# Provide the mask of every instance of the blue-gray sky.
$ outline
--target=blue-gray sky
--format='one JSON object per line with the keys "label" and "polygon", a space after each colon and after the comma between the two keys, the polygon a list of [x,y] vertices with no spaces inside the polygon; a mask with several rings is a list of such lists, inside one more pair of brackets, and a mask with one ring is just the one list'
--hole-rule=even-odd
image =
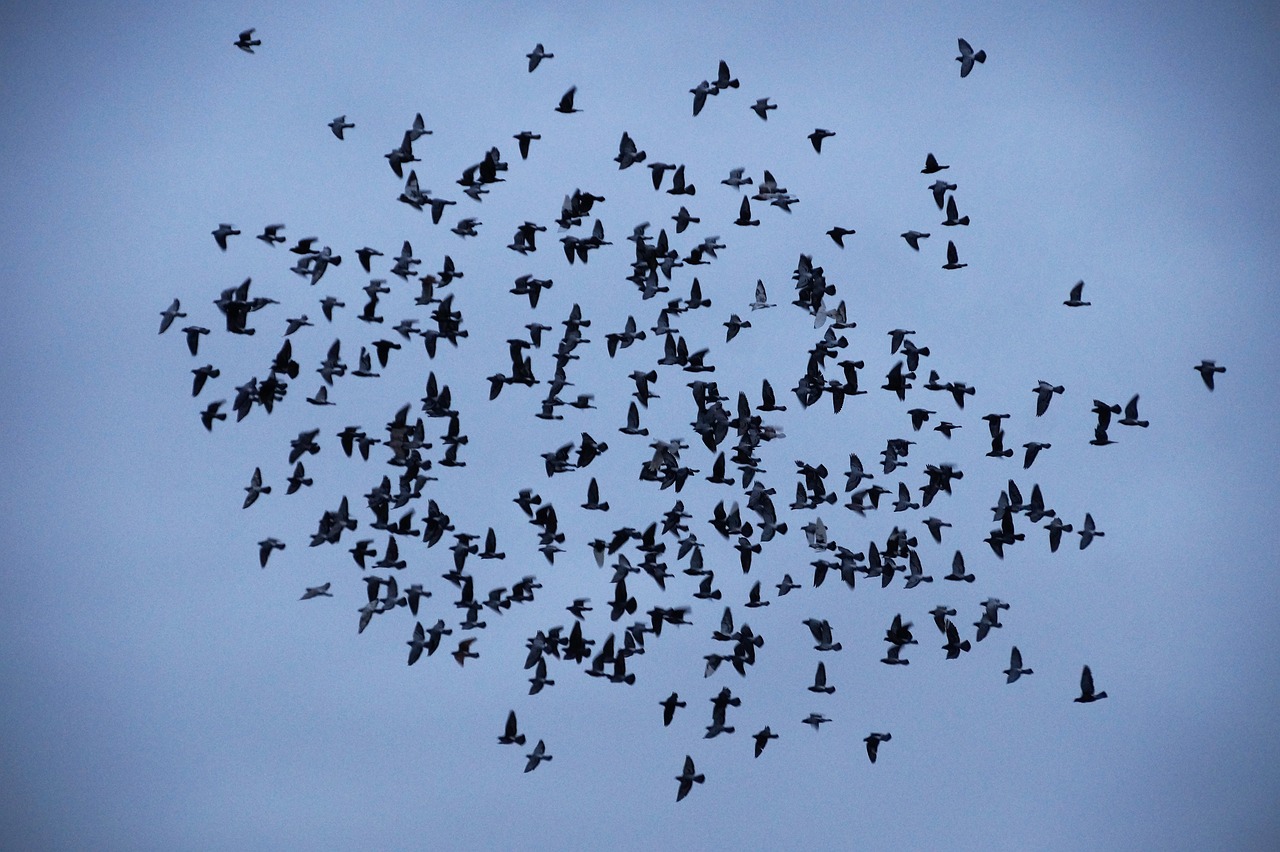
{"label": "blue-gray sky", "polygon": [[[16,848],[650,848],[662,842],[689,848],[1275,848],[1280,830],[1275,503],[1277,160],[1280,16],[1268,6],[1176,4],[1159,12],[1110,4],[917,4],[835,11],[826,5],[441,4],[102,9],[71,3],[0,12],[6,226],[0,233],[0,425],[8,591],[0,605],[0,845]],[[853,514],[840,506],[788,513],[789,534],[765,545],[749,576],[706,521],[715,502],[746,498],[698,478],[682,494],[725,601],[686,601],[697,585],[678,571],[667,592],[633,579],[641,606],[693,604],[692,625],[650,639],[633,687],[603,683],[565,662],[541,696],[527,696],[523,641],[537,629],[572,623],[565,604],[589,596],[588,635],[604,640],[610,587],[585,542],[657,518],[678,496],[635,478],[648,441],[620,435],[635,371],[661,356],[653,338],[608,359],[603,339],[630,315],[650,327],[663,300],[643,301],[627,281],[632,226],[667,227],[681,252],[712,234],[728,246],[710,266],[677,270],[669,296],[684,295],[695,272],[713,307],[678,318],[692,349],[706,347],[729,403],[768,377],[789,411],[765,416],[787,433],[760,451],[780,507],[792,501],[795,459],[828,466],[836,490],[851,451],[872,467],[888,436],[916,440],[906,468],[875,481],[919,488],[925,463],[957,463],[966,477],[925,512]],[[345,548],[370,532],[367,512],[341,547],[307,548],[318,517],[347,494],[355,507],[388,468],[343,457],[334,433],[352,423],[375,435],[401,404],[418,401],[429,369],[450,385],[471,443],[429,489],[462,532],[495,528],[508,560],[472,566],[478,594],[535,573],[544,588],[476,633],[479,657],[460,670],[444,653],[404,666],[413,619],[402,609],[355,633],[365,587]],[[380,248],[386,324],[425,313],[386,268],[406,238],[430,271],[449,253],[467,276],[450,286],[471,336],[429,361],[415,341],[375,380],[339,379],[331,410],[306,406],[320,358],[336,336],[352,366],[361,344],[392,332],[356,321],[366,281],[353,250]],[[820,332],[791,301],[790,274],[802,252],[824,267],[858,327],[845,332],[871,391],[834,416],[826,399],[804,412],[790,393]],[[504,340],[535,319],[557,328],[575,301],[593,323],[568,377],[599,406],[550,424],[533,418],[542,390],[511,387],[490,403],[484,376],[509,367]],[[813,587],[801,525],[818,515],[854,551],[901,523],[915,532],[932,586]],[[1035,524],[1001,562],[983,544],[995,499],[1010,477],[1078,526],[1089,511],[1107,535],[1082,552],[1072,535],[1054,555]],[[302,372],[277,412],[202,430],[196,413],[269,365],[288,315],[317,321],[293,337]],[[690,374],[663,366],[646,421],[654,437],[689,441],[683,461],[707,474],[713,461],[691,432]],[[395,200],[402,187],[383,160],[418,111],[434,133],[415,144],[420,183],[457,202],[440,226]],[[569,267],[552,220],[575,187],[607,196],[597,209],[612,245]],[[725,602],[767,640],[748,675],[702,673]],[[1002,627],[957,662],[944,661],[928,609],[948,602],[967,636],[987,595],[1010,602]],[[421,620],[455,620],[446,551],[408,542],[401,580],[434,590]],[[765,168],[800,199],[791,215],[756,203],[760,228],[735,228],[739,194],[718,182],[738,165],[758,181]],[[347,259],[313,288],[287,271],[295,256],[251,238],[272,221],[292,240],[313,234]],[[567,532],[566,552],[548,567],[512,498],[524,486],[556,504]],[[655,194],[643,165],[620,172],[612,161],[624,130],[655,160],[684,164],[697,196]],[[281,303],[253,315],[254,338],[227,336],[211,300],[246,277]],[[905,404],[878,387],[894,361],[885,332],[899,326],[931,351]],[[587,431],[612,447],[592,468],[547,480],[539,456]],[[1111,428],[1116,446],[1091,447],[1093,398],[1122,403],[1137,392],[1150,429]],[[1009,413],[1007,443],[1052,442],[1032,468],[985,457],[987,412]],[[919,169],[930,150],[944,163],[969,228],[944,228]],[[495,144],[511,168],[480,205],[453,181]],[[305,462],[316,486],[286,497],[288,439],[319,426],[323,451]],[[177,328],[157,337],[158,312],[177,296],[193,322],[215,328],[192,359]],[[917,625],[910,667],[881,666],[882,634],[896,612]],[[524,749],[496,745],[508,709],[555,760],[524,775]],[[691,117],[691,89],[723,58],[742,82]],[[743,702],[728,715],[738,732],[704,741],[710,697],[727,684]],[[964,410],[920,388],[930,369],[978,388]],[[952,440],[911,428],[905,411],[919,404],[963,426]],[[506,291],[521,273],[555,279],[536,310]],[[801,621],[827,617],[845,650],[818,655]],[[525,258],[503,248],[525,218],[551,227]],[[689,753],[708,780],[677,805],[674,778]],[[592,474],[614,508],[604,516],[577,510]],[[1015,643],[1036,674],[1007,687],[1001,672]],[[979,579],[972,585],[940,582],[957,547]],[[1041,378],[1067,387],[1039,419],[1030,390]],[[1084,662],[1110,698],[1073,704]],[[192,401],[189,369],[211,361],[224,372]],[[991,55],[961,81],[956,37]],[[248,510],[239,508],[255,465],[274,490]],[[1228,367],[1211,394],[1191,368],[1206,357]],[[690,705],[665,729],[657,702],[675,689]],[[817,659],[825,658],[834,696],[807,693]],[[870,730],[894,733],[872,767],[861,742]],[[918,521],[930,512],[955,524],[937,546]],[[271,534],[289,543],[259,570],[255,542]],[[749,735],[767,723],[782,736],[755,760]],[[677,239],[670,219],[683,201],[702,221]],[[480,238],[463,240],[446,228],[463,215],[481,219]],[[544,136],[521,162],[511,135],[526,128]],[[244,231],[221,253],[209,233],[222,221]],[[538,41],[557,55],[529,75],[524,56]],[[733,312],[754,323],[726,346],[721,325]],[[328,325],[316,300],[330,293],[349,304]],[[231,45],[247,26],[264,42],[252,57]],[[836,223],[858,230],[842,252],[823,233]],[[780,307],[748,310],[757,277]],[[328,581],[336,597],[298,603],[302,588]],[[787,571],[805,586],[780,600],[770,588]],[[356,125],[340,143],[324,125],[344,112]],[[932,232],[917,255],[897,235],[910,228]],[[804,136],[818,126],[837,132],[816,155]],[[1080,278],[1092,307],[1060,305]],[[747,107],[767,95],[779,108],[763,123]],[[949,237],[968,268],[942,271]],[[533,355],[539,379],[550,376],[550,342]],[[756,578],[772,605],[742,608]],[[572,84],[581,114],[552,111]],[[799,721],[813,710],[833,718],[817,734]]]}

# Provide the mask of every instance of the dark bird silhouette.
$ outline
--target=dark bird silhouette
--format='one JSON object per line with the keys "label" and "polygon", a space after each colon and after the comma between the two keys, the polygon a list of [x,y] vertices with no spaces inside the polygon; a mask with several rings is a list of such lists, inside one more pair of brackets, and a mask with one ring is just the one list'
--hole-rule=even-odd
{"label": "dark bird silhouette", "polygon": [[877,760],[878,748],[880,743],[890,741],[893,736],[889,733],[883,733],[871,732],[864,740],[867,752],[870,762],[874,764]]}
{"label": "dark bird silhouette", "polygon": [[815,151],[820,154],[822,143],[825,138],[829,138],[835,136],[835,132],[819,128],[807,135]]}
{"label": "dark bird silhouette", "polygon": [[518,733],[517,726],[517,718],[514,710],[510,710],[504,728],[504,732],[498,738],[499,744],[507,744],[524,745],[526,741],[525,735]]}
{"label": "dark bird silhouette", "polygon": [[975,63],[985,63],[987,56],[985,50],[980,50],[975,53],[969,43],[965,39],[959,38],[958,43],[960,54],[955,60],[961,63],[961,67],[960,74],[961,78],[967,77],[972,70]]}
{"label": "dark bird silhouette", "polygon": [[754,756],[758,758],[770,740],[776,739],[780,736],[772,732],[769,726],[765,726],[762,730],[753,735],[754,743]]}
{"label": "dark bird silhouette", "polygon": [[1215,387],[1214,382],[1214,375],[1218,373],[1225,373],[1226,367],[1218,366],[1214,360],[1202,360],[1200,364],[1194,367],[1200,374],[1207,388],[1212,391]]}
{"label": "dark bird silhouette", "polygon": [[576,86],[571,86],[564,94],[560,100],[558,105],[555,110],[565,115],[582,111],[574,107],[574,99],[576,91]]}
{"label": "dark bird silhouette", "polygon": [[1064,305],[1071,307],[1090,306],[1091,302],[1081,300],[1084,283],[1081,279],[1071,289],[1068,299],[1063,302]]}
{"label": "dark bird silhouette", "polygon": [[1024,668],[1021,654],[1017,646],[1013,646],[1011,650],[1009,668],[1003,671],[1007,677],[1006,683],[1011,684],[1018,680],[1021,676],[1033,674],[1033,670],[1029,668]]}
{"label": "dark bird silhouette", "polygon": [[[333,119],[328,125],[335,136],[340,140],[344,140],[344,131],[355,127],[356,125],[346,121],[346,115],[344,114]],[[366,270],[368,269],[366,262]]]}
{"label": "dark bird silhouette", "polygon": [[663,722],[664,726],[669,726],[673,719],[676,708],[683,708],[687,706],[687,702],[679,700],[678,694],[674,692],[663,701],[659,702],[664,709],[663,718]]}
{"label": "dark bird silhouette", "polygon": [[750,108],[763,120],[767,120],[769,111],[777,109],[777,105],[768,103],[770,99],[766,97],[757,100]]}
{"label": "dark bird silhouette", "polygon": [[528,70],[531,74],[544,59],[554,58],[555,54],[546,52],[542,44],[538,42],[532,52],[526,54],[528,61]]}
{"label": "dark bird silhouette", "polygon": [[546,753],[546,748],[543,740],[539,739],[532,752],[526,755],[527,761],[524,772],[530,772],[537,768],[541,762],[553,760],[553,756]]}
{"label": "dark bird silhouette", "polygon": [[239,33],[237,40],[233,44],[243,51],[252,54],[255,52],[253,48],[261,45],[261,40],[252,38],[256,28],[249,28]]}
{"label": "dark bird silhouette", "polygon": [[1084,665],[1082,670],[1080,683],[1081,689],[1081,695],[1073,700],[1077,703],[1090,703],[1108,697],[1105,691],[1099,692],[1095,692],[1095,688],[1092,674],[1089,665]]}
{"label": "dark bird silhouette", "polygon": [[701,784],[705,782],[705,775],[696,771],[692,756],[686,755],[682,772],[674,778],[679,782],[676,801],[681,801],[690,791],[694,783]]}

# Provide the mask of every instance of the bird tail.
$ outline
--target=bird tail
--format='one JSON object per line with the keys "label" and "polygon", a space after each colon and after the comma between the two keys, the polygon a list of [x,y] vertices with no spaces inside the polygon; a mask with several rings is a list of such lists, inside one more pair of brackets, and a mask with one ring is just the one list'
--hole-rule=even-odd
{"label": "bird tail", "polygon": [[985,63],[986,57],[985,50],[979,50],[973,57],[976,62],[981,63]]}

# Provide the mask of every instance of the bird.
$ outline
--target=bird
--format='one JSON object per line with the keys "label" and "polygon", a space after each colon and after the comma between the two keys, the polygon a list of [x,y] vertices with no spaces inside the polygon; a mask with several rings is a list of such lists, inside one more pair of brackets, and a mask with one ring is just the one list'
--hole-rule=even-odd
{"label": "bird", "polygon": [[807,688],[810,692],[829,694],[834,693],[836,687],[827,685],[827,679],[825,665],[822,661],[818,661],[817,667],[813,684]]}
{"label": "bird", "polygon": [[1096,529],[1094,520],[1090,514],[1086,512],[1084,523],[1082,528],[1076,531],[1081,537],[1079,548],[1081,550],[1086,549],[1095,537],[1103,537],[1105,533]]}
{"label": "bird", "polygon": [[664,726],[669,726],[673,720],[676,708],[682,708],[687,706],[687,702],[679,700],[679,696],[676,692],[672,692],[671,695],[659,703],[664,708],[663,719]]}
{"label": "bird", "polygon": [[763,120],[767,120],[769,111],[777,109],[777,105],[768,103],[770,99],[767,97],[758,99],[750,108]]}
{"label": "bird", "polygon": [[574,98],[576,91],[576,86],[571,86],[564,94],[560,100],[558,105],[555,110],[565,115],[582,111],[574,107]]}
{"label": "bird", "polygon": [[256,467],[252,476],[250,485],[243,489],[248,492],[243,504],[243,508],[247,508],[255,502],[261,494],[269,494],[271,491],[271,486],[262,486],[262,476],[260,467]]}
{"label": "bird", "polygon": [[942,170],[948,169],[949,165],[941,165],[931,151],[926,157],[925,167],[921,169],[921,173],[926,175],[935,173]]}
{"label": "bird", "polygon": [[704,79],[693,88],[688,91],[694,95],[693,108],[693,116],[698,116],[705,105],[706,99],[708,95],[716,95],[719,91],[716,87]]}
{"label": "bird", "polygon": [[546,749],[544,741],[540,739],[534,748],[532,752],[526,755],[527,761],[524,772],[528,773],[535,769],[544,761],[549,761],[553,759],[552,755],[546,753]]}
{"label": "bird", "polygon": [[1149,426],[1149,421],[1139,419],[1137,407],[1139,396],[1135,394],[1124,407],[1124,417],[1117,421],[1119,424],[1127,426],[1134,426],[1145,428]]}
{"label": "bird", "polygon": [[528,61],[528,72],[532,73],[544,59],[554,58],[555,54],[546,52],[542,43],[537,43],[532,52],[526,54]]}
{"label": "bird", "polygon": [[920,251],[919,242],[920,239],[928,238],[931,234],[912,230],[908,230],[900,235],[914,251]]}
{"label": "bird", "polygon": [[1089,665],[1084,665],[1082,670],[1080,683],[1081,689],[1081,695],[1073,700],[1077,703],[1090,703],[1108,697],[1105,691],[1099,692],[1095,692],[1095,688],[1093,678]]}
{"label": "bird", "polygon": [[460,642],[458,648],[451,654],[459,666],[464,666],[466,658],[478,658],[478,653],[470,650],[471,646],[475,642],[475,638],[467,638]]}
{"label": "bird", "polygon": [[966,226],[970,224],[970,219],[967,215],[962,217],[958,216],[958,209],[955,200],[955,195],[947,197],[946,206],[946,212],[947,218],[941,224],[944,226]]}
{"label": "bird", "polygon": [[530,148],[530,142],[533,140],[539,140],[542,138],[540,134],[536,134],[529,131],[522,131],[512,137],[517,140],[522,160],[527,160]]}
{"label": "bird", "polygon": [[261,46],[261,40],[252,38],[256,28],[250,28],[240,32],[237,39],[233,44],[245,52],[252,54],[254,53],[253,47]]}
{"label": "bird", "polygon": [[1064,393],[1065,387],[1058,385],[1053,385],[1040,379],[1036,388],[1031,389],[1037,395],[1036,414],[1037,418],[1045,413],[1054,394],[1060,394]]}
{"label": "bird", "polygon": [[935,201],[939,210],[943,210],[945,206],[947,192],[956,190],[958,188],[956,184],[949,183],[941,179],[937,179],[930,187]]}
{"label": "bird", "polygon": [[770,727],[766,725],[762,730],[753,735],[754,743],[754,756],[758,758],[770,740],[779,738],[779,736],[771,731]]}
{"label": "bird", "polygon": [[259,548],[259,559],[261,568],[265,568],[269,557],[272,552],[277,549],[281,550],[285,549],[285,543],[273,537],[270,537],[258,542]]}
{"label": "bird", "polygon": [[870,762],[874,764],[877,760],[878,748],[880,743],[889,741],[893,736],[889,733],[885,733],[871,732],[864,740],[867,752]]}
{"label": "bird", "polygon": [[[175,298],[169,307],[161,312],[161,322],[158,333],[163,334],[171,326],[175,319],[187,317],[187,314],[180,311],[180,300]],[[1209,379],[1210,386],[1212,389],[1211,379]]]}
{"label": "bird", "polygon": [[694,762],[691,756],[686,755],[682,772],[674,778],[679,782],[676,799],[677,803],[686,797],[695,783],[702,784],[705,780],[705,775],[696,771]]}
{"label": "bird", "polygon": [[810,713],[806,718],[802,719],[802,723],[810,725],[815,731],[818,731],[822,723],[830,722],[831,720],[823,715],[815,712],[816,713]]}
{"label": "bird", "polygon": [[234,228],[233,225],[226,223],[220,223],[216,229],[210,233],[212,233],[220,249],[225,252],[227,249],[227,238],[230,236],[238,235],[242,232]]}
{"label": "bird", "polygon": [[304,595],[298,600],[307,600],[322,596],[333,597],[333,594],[328,590],[331,586],[331,582],[327,582],[317,587],[307,587],[304,591]]}
{"label": "bird", "polygon": [[1214,382],[1214,374],[1219,373],[1224,373],[1226,368],[1218,365],[1212,360],[1202,360],[1200,364],[1194,367],[1201,375],[1205,385],[1209,390],[1213,391],[1215,387]]}
{"label": "bird", "polygon": [[947,262],[942,268],[948,270],[953,270],[963,268],[968,264],[958,263],[958,253],[953,241],[949,241],[947,251]]}
{"label": "bird", "polygon": [[505,723],[503,734],[498,737],[499,744],[507,744],[524,745],[526,741],[525,735],[518,733],[517,726],[517,718],[514,710],[510,710]]}
{"label": "bird", "polygon": [[958,47],[961,55],[956,57],[956,61],[961,62],[961,67],[960,74],[961,78],[967,77],[972,70],[975,63],[985,63],[987,56],[985,50],[980,50],[975,53],[969,43],[964,38],[958,38]]}
{"label": "bird", "polygon": [[[344,130],[354,128],[355,124],[346,122],[346,115],[344,114],[333,119],[328,125],[335,136],[340,140],[344,140]],[[367,261],[364,261],[366,266],[367,271]]]}
{"label": "bird", "polygon": [[1064,300],[1063,304],[1069,307],[1091,306],[1091,302],[1081,300],[1084,283],[1082,279],[1075,284],[1072,287],[1068,299]]}
{"label": "bird", "polygon": [[1003,671],[1007,677],[1006,683],[1011,684],[1018,680],[1023,675],[1029,675],[1033,673],[1032,669],[1023,667],[1022,656],[1017,646],[1013,646],[1011,650],[1009,668]]}
{"label": "bird", "polygon": [[826,138],[834,137],[836,133],[822,128],[818,128],[808,135],[808,137],[815,151],[820,154],[823,140]]}
{"label": "bird", "polygon": [[839,226],[835,226],[826,232],[839,247],[843,249],[844,245],[843,238],[848,235],[852,235],[857,232],[852,229],[847,229]]}

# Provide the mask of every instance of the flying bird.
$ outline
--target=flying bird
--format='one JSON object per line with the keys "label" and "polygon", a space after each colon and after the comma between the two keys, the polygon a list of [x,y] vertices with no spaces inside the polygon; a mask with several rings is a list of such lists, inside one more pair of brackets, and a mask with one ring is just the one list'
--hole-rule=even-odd
{"label": "flying bird", "polygon": [[1018,680],[1021,676],[1033,674],[1033,670],[1029,668],[1024,668],[1021,654],[1017,646],[1013,646],[1011,650],[1009,668],[1003,672],[1007,677],[1006,683],[1011,684]]}
{"label": "flying bird", "polygon": [[532,52],[526,54],[528,61],[528,72],[532,73],[544,59],[554,58],[555,54],[546,52],[542,43],[537,43]]}
{"label": "flying bird", "polygon": [[[346,122],[346,115],[340,115],[327,124],[335,136],[340,140],[344,140],[344,131],[355,127],[355,124]],[[367,271],[367,261],[363,261],[366,265]]]}
{"label": "flying bird", "polygon": [[245,52],[252,54],[254,53],[253,47],[260,46],[262,40],[252,38],[256,28],[249,28],[239,33],[238,39],[233,44]]}
{"label": "flying bird", "polygon": [[576,86],[571,86],[564,94],[560,100],[558,105],[555,110],[565,115],[582,111],[574,107],[574,98],[576,91]]}
{"label": "flying bird", "polygon": [[777,105],[769,103],[770,98],[759,98],[750,108],[763,120],[767,120],[769,111],[777,109]]}
{"label": "flying bird", "polygon": [[808,135],[808,137],[815,151],[820,154],[822,143],[825,138],[829,138],[835,136],[835,132],[820,128],[818,128]]}
{"label": "flying bird", "polygon": [[1079,280],[1076,284],[1072,286],[1068,299],[1063,302],[1064,305],[1071,307],[1090,306],[1091,302],[1081,300],[1084,284],[1083,280]]}
{"label": "flying bird", "polygon": [[705,775],[696,771],[692,756],[686,755],[682,773],[674,778],[679,782],[676,801],[681,801],[690,791],[694,783],[701,784],[705,782]]}
{"label": "flying bird", "polygon": [[961,78],[966,77],[972,70],[975,63],[985,63],[987,56],[985,50],[980,50],[975,53],[969,43],[964,38],[958,38],[958,44],[960,55],[956,57],[956,61],[961,62],[961,69],[960,74]]}
{"label": "flying bird", "polygon": [[539,739],[532,752],[526,755],[527,761],[524,772],[528,773],[534,770],[544,761],[549,761],[553,759],[552,755],[546,753],[546,748],[543,740]]}
{"label": "flying bird", "polygon": [[1095,692],[1095,688],[1092,674],[1089,665],[1084,665],[1082,670],[1080,683],[1081,691],[1081,695],[1073,700],[1077,703],[1090,703],[1108,697],[1105,691],[1099,692]]}
{"label": "flying bird", "polygon": [[1214,390],[1214,375],[1217,373],[1225,373],[1226,367],[1218,366],[1214,360],[1203,360],[1194,369],[1200,373],[1206,387],[1210,390]]}
{"label": "flying bird", "polygon": [[880,743],[889,741],[893,736],[889,733],[883,733],[873,732],[864,738],[867,752],[870,762],[874,764],[877,760],[878,748]]}

